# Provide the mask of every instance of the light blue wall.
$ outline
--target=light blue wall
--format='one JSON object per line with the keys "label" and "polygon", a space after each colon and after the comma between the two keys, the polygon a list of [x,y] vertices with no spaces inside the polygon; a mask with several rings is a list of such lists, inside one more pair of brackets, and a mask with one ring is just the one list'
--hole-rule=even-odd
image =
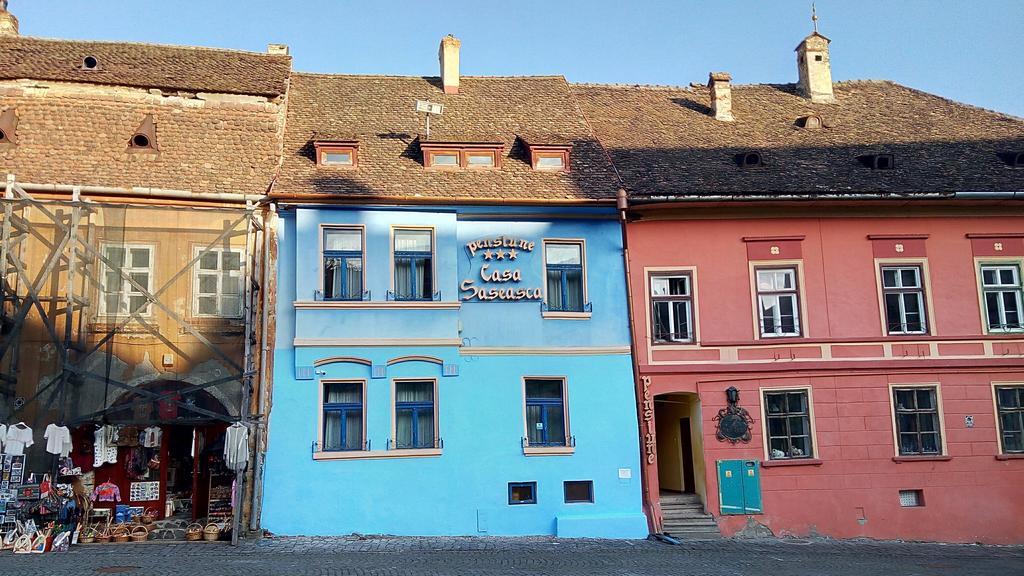
{"label": "light blue wall", "polygon": [[[444,209],[320,209],[285,211],[280,224],[278,334],[262,520],[265,528],[277,534],[337,535],[355,532],[412,535],[521,535],[544,534],[642,539],[648,531],[641,509],[637,421],[628,342],[625,290],[618,225],[614,220],[593,218],[593,211],[579,211],[580,218],[523,213],[486,216]],[[366,284],[376,302],[384,300],[390,281],[390,228],[396,225],[435,226],[437,275],[442,302],[459,300],[458,283],[465,278],[479,278],[480,257],[469,260],[465,243],[502,234],[535,241],[535,250],[515,263],[523,275],[522,287],[542,287],[543,237],[586,239],[589,300],[594,307],[588,320],[542,319],[540,302],[463,302],[461,309],[294,310],[292,300],[310,301],[319,285],[319,232],[321,224],[360,224],[366,226]],[[392,434],[391,387],[393,378],[437,378],[439,436],[444,442],[442,456],[314,461],[312,444],[318,440],[319,385],[322,379],[366,380],[366,429],[371,451],[384,451]],[[525,456],[520,442],[525,434],[523,376],[566,377],[570,432],[577,445],[572,455]],[[462,341],[464,346],[292,346],[295,337],[353,339],[433,338]],[[336,356],[355,357],[386,369],[385,378],[372,378],[370,365],[348,362],[320,366],[313,380],[296,380],[296,366],[313,366],[316,360]],[[594,504],[563,504],[564,480],[593,480]],[[509,506],[507,484],[522,481],[538,482],[538,504]],[[386,366],[391,359],[419,355],[435,357],[458,368],[458,376],[443,377],[440,365],[419,360]],[[564,354],[560,347],[620,347],[617,353]],[[509,354],[473,355],[472,347],[508,347]]]}

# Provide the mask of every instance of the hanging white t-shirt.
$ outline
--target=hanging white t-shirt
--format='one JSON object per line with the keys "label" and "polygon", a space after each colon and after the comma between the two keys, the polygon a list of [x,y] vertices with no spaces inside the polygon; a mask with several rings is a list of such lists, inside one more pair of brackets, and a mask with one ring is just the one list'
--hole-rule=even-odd
{"label": "hanging white t-shirt", "polygon": [[227,429],[225,434],[224,455],[224,460],[225,466],[234,471],[241,471],[246,468],[248,460],[248,439],[249,431],[244,425],[234,424]]}
{"label": "hanging white t-shirt", "polygon": [[6,434],[4,453],[10,455],[24,455],[24,448],[32,446],[34,444],[32,428],[17,424],[9,427]]}
{"label": "hanging white t-shirt", "polygon": [[5,443],[6,439],[7,429],[6,425],[0,423],[0,453],[3,453],[3,447]]}
{"label": "hanging white t-shirt", "polygon": [[112,426],[103,426],[96,429],[94,435],[94,458],[93,467],[96,468],[108,463],[112,464],[117,462],[117,446],[109,443],[112,433]]}
{"label": "hanging white t-shirt", "polygon": [[44,437],[47,441],[46,446],[46,451],[51,454],[59,455],[64,458],[68,457],[72,449],[72,444],[70,432],[66,426],[60,426],[51,423],[47,427],[44,433]]}
{"label": "hanging white t-shirt", "polygon": [[161,444],[162,430],[158,427],[155,426],[151,427],[147,427],[143,432],[143,440],[142,445],[146,448],[159,448]]}

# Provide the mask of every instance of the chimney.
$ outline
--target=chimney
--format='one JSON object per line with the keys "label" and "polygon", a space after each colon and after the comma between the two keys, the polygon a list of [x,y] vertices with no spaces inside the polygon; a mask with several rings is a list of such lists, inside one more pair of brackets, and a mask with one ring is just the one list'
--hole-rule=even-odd
{"label": "chimney", "polygon": [[798,64],[799,84],[799,91],[813,102],[820,103],[831,103],[835,102],[830,68],[829,47],[830,39],[822,35],[818,31],[816,11],[812,2],[812,14],[813,32],[803,40],[796,48]]}
{"label": "chimney", "polygon": [[272,43],[267,45],[267,54],[274,55],[289,55],[289,49],[288,45],[284,44],[274,44]]}
{"label": "chimney", "polygon": [[730,122],[734,120],[732,113],[731,98],[731,77],[729,73],[723,72],[713,72],[709,74],[709,88],[711,99],[711,106],[715,119],[722,121]]}
{"label": "chimney", "polygon": [[461,41],[450,34],[443,38],[440,44],[439,51],[440,72],[444,93],[449,94],[458,94],[460,79],[459,66]]}
{"label": "chimney", "polygon": [[8,0],[0,0],[0,37],[5,36],[19,36],[18,22],[17,18],[7,10]]}

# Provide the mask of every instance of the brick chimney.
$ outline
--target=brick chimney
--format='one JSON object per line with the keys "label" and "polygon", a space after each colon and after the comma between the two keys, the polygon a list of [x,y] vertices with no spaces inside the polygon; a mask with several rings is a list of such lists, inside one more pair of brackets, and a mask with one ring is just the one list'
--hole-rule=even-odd
{"label": "brick chimney", "polygon": [[461,41],[450,34],[442,38],[439,49],[439,54],[440,72],[444,93],[449,94],[458,94],[459,90],[460,78],[459,66]]}
{"label": "brick chimney", "polygon": [[288,45],[284,44],[276,44],[272,43],[267,45],[267,54],[274,55],[289,55],[289,49]]}
{"label": "brick chimney", "polygon": [[5,36],[15,36],[19,35],[19,27],[17,18],[7,10],[8,0],[0,0],[0,37]]}
{"label": "brick chimney", "polygon": [[722,121],[730,122],[734,120],[732,113],[731,96],[731,77],[729,73],[723,72],[713,72],[709,74],[709,88],[711,100],[711,106],[715,119]]}

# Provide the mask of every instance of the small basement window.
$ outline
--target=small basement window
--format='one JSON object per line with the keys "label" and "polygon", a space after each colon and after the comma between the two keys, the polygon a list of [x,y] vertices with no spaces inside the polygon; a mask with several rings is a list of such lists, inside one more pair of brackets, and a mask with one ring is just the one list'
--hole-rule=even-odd
{"label": "small basement window", "polygon": [[923,507],[924,505],[923,491],[918,489],[913,490],[899,490],[899,501],[901,507]]}
{"label": "small basement window", "polygon": [[594,503],[593,490],[593,481],[587,480],[585,481],[564,481],[564,499],[565,503]]}
{"label": "small basement window", "polygon": [[508,485],[508,505],[537,504],[536,490],[537,486],[536,482],[510,482]]}
{"label": "small basement window", "polygon": [[314,146],[316,153],[316,162],[318,166],[337,168],[355,168],[357,164],[358,150],[358,141],[315,141]]}

